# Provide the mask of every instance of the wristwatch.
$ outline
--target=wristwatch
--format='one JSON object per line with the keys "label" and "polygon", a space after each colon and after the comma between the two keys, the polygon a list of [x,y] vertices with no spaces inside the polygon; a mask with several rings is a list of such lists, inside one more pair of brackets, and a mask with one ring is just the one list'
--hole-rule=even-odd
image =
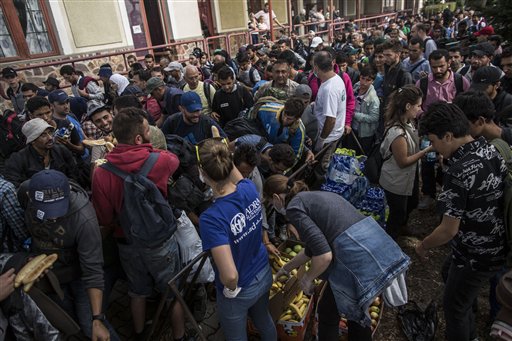
{"label": "wristwatch", "polygon": [[106,320],[105,314],[104,313],[100,313],[102,314],[94,315],[92,317],[92,321],[97,320],[102,321],[100,322],[105,322]]}

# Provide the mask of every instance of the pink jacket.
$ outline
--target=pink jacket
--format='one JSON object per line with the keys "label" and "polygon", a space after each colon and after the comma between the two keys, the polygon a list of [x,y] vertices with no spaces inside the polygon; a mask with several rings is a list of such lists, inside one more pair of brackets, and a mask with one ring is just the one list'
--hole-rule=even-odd
{"label": "pink jacket", "polygon": [[[355,106],[355,97],[351,80],[347,73],[343,72],[342,76],[346,89],[347,100],[346,103],[346,119],[345,126],[351,126],[352,119],[354,114]],[[312,91],[312,96],[311,101],[313,102],[316,98],[321,82],[314,74],[315,73],[311,72],[308,77],[308,83]],[[334,71],[339,75],[339,68],[336,63],[334,66]]]}

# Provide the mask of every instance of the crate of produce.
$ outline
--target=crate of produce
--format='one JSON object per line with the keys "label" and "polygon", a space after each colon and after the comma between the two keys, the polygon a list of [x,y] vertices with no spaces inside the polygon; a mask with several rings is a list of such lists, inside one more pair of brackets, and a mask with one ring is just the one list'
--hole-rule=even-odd
{"label": "crate of produce", "polygon": [[305,335],[313,309],[313,299],[305,295],[301,289],[293,298],[293,299],[283,311],[276,325],[279,341],[293,341],[304,340]]}

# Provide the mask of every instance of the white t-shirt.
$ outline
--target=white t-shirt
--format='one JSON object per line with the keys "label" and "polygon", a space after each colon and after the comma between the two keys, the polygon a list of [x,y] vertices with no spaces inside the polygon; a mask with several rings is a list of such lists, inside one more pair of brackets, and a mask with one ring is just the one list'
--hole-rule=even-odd
{"label": "white t-shirt", "polygon": [[314,111],[318,121],[319,134],[322,132],[326,117],[335,117],[336,119],[335,125],[329,136],[325,139],[324,143],[329,143],[337,140],[342,137],[344,130],[346,115],[346,89],[343,80],[337,75],[322,83],[319,89],[315,102]]}
{"label": "white t-shirt", "polygon": [[[265,10],[261,10],[255,14],[254,17],[257,19],[259,19],[259,17],[263,16],[264,20],[263,18],[264,23],[267,25],[267,28],[270,28],[269,13],[264,11]],[[272,17],[273,19],[276,18],[275,12],[273,10],[272,12]]]}

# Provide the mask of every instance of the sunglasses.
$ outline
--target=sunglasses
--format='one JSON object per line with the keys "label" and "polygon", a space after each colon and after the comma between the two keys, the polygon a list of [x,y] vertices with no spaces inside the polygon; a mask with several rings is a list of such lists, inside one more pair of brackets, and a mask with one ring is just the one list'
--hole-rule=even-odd
{"label": "sunglasses", "polygon": [[202,141],[195,145],[196,153],[196,155],[199,167],[203,168],[202,167],[200,157],[199,149],[203,146],[205,142],[211,140],[218,141],[224,143],[229,149],[229,145],[227,139],[223,137],[215,137],[207,139],[206,139]]}

